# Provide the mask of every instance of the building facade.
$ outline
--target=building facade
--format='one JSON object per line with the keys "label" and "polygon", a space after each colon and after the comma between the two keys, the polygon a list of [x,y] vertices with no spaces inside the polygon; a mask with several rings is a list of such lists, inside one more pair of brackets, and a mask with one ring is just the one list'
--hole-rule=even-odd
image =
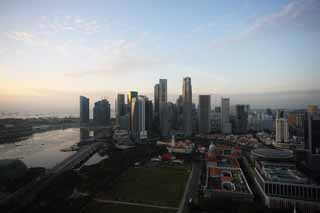
{"label": "building facade", "polygon": [[232,126],[230,122],[230,99],[228,98],[222,98],[221,101],[221,123],[222,133],[226,134],[230,134],[232,130]]}
{"label": "building facade", "polygon": [[110,124],[110,111],[111,111],[110,107],[110,103],[105,99],[104,99],[95,103],[94,109],[93,112],[93,121],[95,125],[100,126],[109,126]]}
{"label": "building facade", "polygon": [[90,118],[89,120],[90,116],[90,111],[89,102],[89,98],[82,96],[80,96],[80,125],[89,124]]}
{"label": "building facade", "polygon": [[121,116],[125,116],[127,113],[125,99],[125,95],[123,94],[117,94],[117,98],[115,104],[115,108],[117,124],[119,125],[120,123],[120,118]]}
{"label": "building facade", "polygon": [[199,133],[202,134],[208,134],[210,131],[210,120],[211,102],[211,96],[209,95],[199,95],[199,112],[198,110],[199,116]]}
{"label": "building facade", "polygon": [[183,80],[182,96],[183,98],[183,126],[184,134],[187,136],[191,136],[193,132],[192,131],[192,89],[191,78],[189,77],[185,77]]}
{"label": "building facade", "polygon": [[289,135],[288,122],[284,111],[280,110],[277,112],[276,119],[276,126],[275,124],[276,132],[276,143],[288,143],[289,141]]}

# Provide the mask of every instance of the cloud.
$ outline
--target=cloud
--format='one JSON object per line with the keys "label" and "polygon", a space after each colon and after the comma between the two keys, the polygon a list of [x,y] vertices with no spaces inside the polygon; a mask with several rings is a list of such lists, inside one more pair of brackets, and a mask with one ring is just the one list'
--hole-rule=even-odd
{"label": "cloud", "polygon": [[213,41],[209,44],[211,48],[220,48],[232,45],[240,42],[251,37],[260,32],[266,29],[267,27],[278,24],[287,23],[292,20],[297,18],[307,13],[309,9],[316,8],[317,4],[320,2],[316,0],[296,0],[287,4],[279,10],[269,15],[256,19],[251,25],[246,28],[236,36],[220,40]]}
{"label": "cloud", "polygon": [[47,17],[43,18],[43,16],[40,20],[39,28],[48,32],[53,32],[55,33],[68,31],[79,32],[84,34],[89,35],[101,32],[105,29],[105,30],[109,30],[110,29],[110,25],[103,25],[99,24],[96,20],[92,19],[84,19],[79,17],[69,16],[66,16],[62,17],[55,17],[55,19],[51,20],[50,21]]}
{"label": "cloud", "polygon": [[28,42],[32,42],[34,39],[34,35],[30,33],[26,32],[19,32],[15,31],[13,32],[9,32],[5,33],[6,36],[11,39],[18,41]]}

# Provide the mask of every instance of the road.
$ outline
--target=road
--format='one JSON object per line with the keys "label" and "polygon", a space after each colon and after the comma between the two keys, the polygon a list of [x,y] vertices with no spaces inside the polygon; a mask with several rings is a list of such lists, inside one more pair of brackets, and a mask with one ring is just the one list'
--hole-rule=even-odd
{"label": "road", "polygon": [[104,203],[119,204],[126,205],[137,206],[146,207],[162,209],[173,210],[178,210],[178,208],[174,207],[166,206],[162,206],[146,204],[134,203],[130,202],[118,201],[110,200],[98,199],[94,199],[94,201]]}
{"label": "road", "polygon": [[182,199],[184,200],[180,203],[178,213],[188,213],[189,211],[189,199],[191,198],[194,200],[195,197],[197,197],[198,189],[198,184],[200,180],[201,170],[201,162],[193,162],[192,165],[192,172],[188,180],[186,188]]}

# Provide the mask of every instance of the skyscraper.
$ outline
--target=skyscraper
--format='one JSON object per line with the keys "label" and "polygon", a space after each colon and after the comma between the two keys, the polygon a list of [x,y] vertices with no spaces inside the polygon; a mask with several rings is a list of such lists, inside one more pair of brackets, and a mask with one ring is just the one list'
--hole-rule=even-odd
{"label": "skyscraper", "polygon": [[138,92],[136,91],[130,91],[127,95],[127,112],[129,115],[129,130],[133,129],[132,128],[131,124],[133,123],[132,118],[132,108],[131,110],[132,104],[132,99],[134,98],[138,98]]}
{"label": "skyscraper", "polygon": [[160,97],[159,90],[160,92],[159,86],[160,88],[159,83],[157,83],[156,85],[155,83],[154,90],[154,116],[158,116],[159,114],[159,109]]}
{"label": "skyscraper", "polygon": [[167,79],[160,79],[159,82],[159,112],[160,128],[160,132],[162,137],[167,137],[169,134],[169,127],[168,116],[167,97]]}
{"label": "skyscraper", "polygon": [[184,134],[187,136],[191,136],[192,134],[192,91],[191,78],[189,77],[185,77],[183,80],[182,96],[183,98],[183,120]]}
{"label": "skyscraper", "polygon": [[95,125],[102,126],[106,126],[110,125],[110,103],[105,99],[98,101],[95,104],[94,109],[93,120]]}
{"label": "skyscraper", "polygon": [[124,94],[118,94],[117,97],[115,104],[116,106],[115,108],[117,121],[118,125],[120,122],[120,117],[126,115],[126,111],[125,96]]}
{"label": "skyscraper", "polygon": [[221,101],[221,123],[222,133],[226,134],[230,134],[231,132],[230,114],[230,99],[228,98],[222,98]]}
{"label": "skyscraper", "polygon": [[146,96],[145,98],[145,124],[145,128],[148,134],[149,135],[150,135],[152,131],[153,117],[153,104],[151,100],[149,100]]}
{"label": "skyscraper", "polygon": [[284,111],[283,110],[279,110],[277,111],[276,120],[276,126],[275,124],[276,130],[276,142],[279,143],[288,143],[289,141],[289,137],[288,122]]}
{"label": "skyscraper", "polygon": [[305,131],[304,129],[305,136],[304,141],[305,139],[305,150],[307,150],[307,158],[306,163],[307,161],[307,166],[313,171],[320,172],[320,120],[320,114],[318,113],[312,113],[308,112],[306,113],[305,124]]}
{"label": "skyscraper", "polygon": [[210,95],[199,95],[199,133],[206,134],[210,132],[210,119],[211,103],[211,99]]}
{"label": "skyscraper", "polygon": [[132,97],[131,102],[131,117],[132,115],[131,124],[131,134],[132,138],[136,141],[140,141],[139,140],[147,137],[147,133],[145,127],[145,101],[144,97]]}
{"label": "skyscraper", "polygon": [[89,111],[90,113],[89,106],[89,98],[83,97],[85,96],[80,96],[80,125],[88,124],[89,122]]}
{"label": "skyscraper", "polygon": [[235,132],[239,134],[243,134],[247,132],[248,125],[248,121],[249,105],[239,105],[239,104],[235,106],[236,119]]}

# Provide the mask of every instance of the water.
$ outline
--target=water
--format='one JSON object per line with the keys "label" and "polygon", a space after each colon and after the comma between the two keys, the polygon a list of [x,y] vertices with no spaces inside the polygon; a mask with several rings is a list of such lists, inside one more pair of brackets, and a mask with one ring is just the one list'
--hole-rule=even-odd
{"label": "water", "polygon": [[43,167],[48,169],[51,168],[62,161],[69,156],[75,152],[63,152],[59,150],[69,147],[74,144],[78,143],[80,140],[80,128],[69,128],[71,129],[59,130],[55,130],[41,133],[37,133],[24,140],[14,143],[0,144],[0,159],[20,159],[29,167]]}
{"label": "water", "polygon": [[107,159],[110,157],[107,155],[103,156],[98,153],[96,153],[86,161],[83,165],[84,166],[88,166],[96,164],[105,159]]}

